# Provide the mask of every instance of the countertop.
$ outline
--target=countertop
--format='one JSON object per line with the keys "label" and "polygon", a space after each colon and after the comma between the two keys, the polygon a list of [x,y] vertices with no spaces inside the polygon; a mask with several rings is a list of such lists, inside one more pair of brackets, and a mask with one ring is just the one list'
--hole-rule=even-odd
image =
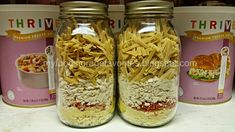
{"label": "countertop", "polygon": [[[106,124],[98,127],[93,128],[81,129],[71,128],[61,123],[58,118],[56,112],[56,107],[54,106],[47,107],[41,108],[19,108],[8,105],[2,102],[2,99],[0,99],[0,132],[74,132],[72,131],[81,132],[122,132],[126,131],[131,132],[231,132],[235,131],[235,97],[229,101],[225,103],[216,105],[195,105],[183,103],[179,103],[178,110],[176,115],[173,121],[164,126],[156,128],[142,128],[131,125],[125,122],[116,114],[112,120]],[[235,96],[235,91],[233,91],[233,96]]]}

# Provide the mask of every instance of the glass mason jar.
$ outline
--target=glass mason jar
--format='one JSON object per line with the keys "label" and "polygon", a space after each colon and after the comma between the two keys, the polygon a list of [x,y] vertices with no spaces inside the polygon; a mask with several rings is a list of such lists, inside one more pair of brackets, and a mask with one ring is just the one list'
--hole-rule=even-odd
{"label": "glass mason jar", "polygon": [[103,124],[109,121],[113,117],[115,108],[114,87],[115,81],[113,64],[115,47],[113,37],[110,29],[108,25],[107,10],[107,6],[101,3],[84,1],[76,1],[72,2],[65,2],[60,5],[60,15],[61,23],[58,30],[55,44],[56,54],[56,77],[57,99],[57,110],[59,118],[63,123],[73,127],[91,127]]}
{"label": "glass mason jar", "polygon": [[180,48],[180,41],[171,23],[173,4],[169,2],[160,0],[146,0],[144,1],[132,2],[127,4],[126,9],[126,24],[122,32],[119,37],[118,52],[118,65],[119,63],[118,72],[119,94],[118,106],[121,117],[128,122],[137,126],[150,127],[154,127],[162,125],[170,121],[175,116],[178,100],[179,74]]}

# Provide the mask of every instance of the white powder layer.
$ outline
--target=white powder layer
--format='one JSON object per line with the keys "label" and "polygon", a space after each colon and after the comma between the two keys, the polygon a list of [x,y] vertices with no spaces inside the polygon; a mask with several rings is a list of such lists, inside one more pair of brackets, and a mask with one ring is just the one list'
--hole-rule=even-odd
{"label": "white powder layer", "polygon": [[126,79],[122,76],[120,76],[119,81],[120,98],[124,101],[124,103],[132,107],[138,108],[144,101],[145,103],[144,105],[148,106],[150,102],[151,103],[155,103],[163,101],[166,102],[175,102],[178,95],[178,79],[167,80],[163,80],[156,77],[150,79],[144,82],[140,83],[129,83],[127,79]]}
{"label": "white powder layer", "polygon": [[61,78],[59,82],[59,86],[60,102],[63,102],[66,107],[66,105],[68,106],[74,103],[75,102],[79,102],[83,105],[85,103],[87,103],[87,105],[91,105],[100,104],[110,105],[113,100],[113,94],[114,96],[113,89],[113,79],[105,80],[107,79],[97,79],[97,83],[95,86],[91,81],[85,80],[80,80],[80,82],[78,84],[74,85],[68,83]]}
{"label": "white powder layer", "polygon": [[[95,86],[91,81],[85,80],[79,80],[79,83],[75,85],[76,84],[70,84],[62,79],[61,77],[59,81],[58,100],[57,98],[58,113],[60,117],[63,122],[69,125],[80,127],[86,127],[99,125],[104,123],[110,119],[112,117],[115,106],[113,105],[115,104],[113,86],[113,77],[108,80],[104,79],[106,78],[97,79],[97,83]],[[81,110],[73,105],[79,102],[80,105],[87,106],[91,106],[93,107],[88,107]],[[105,106],[104,109],[103,109],[95,105],[100,105]]]}

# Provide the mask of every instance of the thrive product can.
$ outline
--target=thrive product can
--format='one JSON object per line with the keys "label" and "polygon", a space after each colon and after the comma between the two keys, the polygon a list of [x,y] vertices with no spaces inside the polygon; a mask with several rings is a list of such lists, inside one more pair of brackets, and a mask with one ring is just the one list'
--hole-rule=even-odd
{"label": "thrive product can", "polygon": [[184,102],[199,104],[212,104],[225,102],[229,100],[232,95],[232,91],[234,71],[235,45],[234,32],[235,34],[235,7],[209,6],[197,6],[193,7],[179,7],[175,8],[174,21],[173,23],[181,38],[182,48],[182,60],[181,64],[180,85],[180,100]]}
{"label": "thrive product can", "polygon": [[54,94],[50,94],[48,85],[52,83],[48,81],[48,69],[52,69],[48,65],[48,56],[45,52],[46,47],[53,44],[54,29],[56,28],[59,11],[57,6],[45,5],[0,5],[0,53],[1,67],[0,71],[1,75],[1,84],[3,95],[3,99],[6,103],[17,106],[28,107],[34,107],[50,105],[55,103],[55,98]]}
{"label": "thrive product can", "polygon": [[109,5],[109,9],[108,11],[110,20],[109,18],[109,25],[113,32],[113,33],[118,34],[119,34],[119,33],[121,29],[124,25],[124,15],[125,9],[124,5]]}

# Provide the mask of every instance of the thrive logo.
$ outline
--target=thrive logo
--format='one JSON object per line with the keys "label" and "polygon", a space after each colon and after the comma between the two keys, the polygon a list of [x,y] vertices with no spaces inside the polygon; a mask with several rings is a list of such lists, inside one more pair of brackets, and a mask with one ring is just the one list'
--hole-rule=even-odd
{"label": "thrive logo", "polygon": [[[9,27],[11,27],[7,30],[6,31],[8,37],[12,38],[12,40],[22,42],[31,41],[40,39],[53,38],[54,34],[53,28],[55,24],[55,27],[57,27],[58,23],[58,21],[52,18],[46,18],[42,19],[8,19]],[[28,29],[35,29],[35,31],[27,33],[26,34],[23,32],[21,32],[25,30],[27,31]],[[30,31],[32,30],[28,30]]]}
{"label": "thrive logo", "polygon": [[57,20],[53,20],[53,18],[37,19],[22,19],[16,18],[18,19],[8,19],[9,26],[12,30],[14,27],[14,29],[18,28],[16,29],[28,28],[32,28],[30,29],[37,28],[43,28],[47,30],[52,30],[55,23],[55,26],[57,26],[58,22]]}
{"label": "thrive logo", "polygon": [[204,29],[215,30],[219,30],[230,31],[231,29],[235,29],[235,21],[229,20],[218,21],[214,20],[192,20],[190,21],[191,25],[191,28],[194,29]]}

